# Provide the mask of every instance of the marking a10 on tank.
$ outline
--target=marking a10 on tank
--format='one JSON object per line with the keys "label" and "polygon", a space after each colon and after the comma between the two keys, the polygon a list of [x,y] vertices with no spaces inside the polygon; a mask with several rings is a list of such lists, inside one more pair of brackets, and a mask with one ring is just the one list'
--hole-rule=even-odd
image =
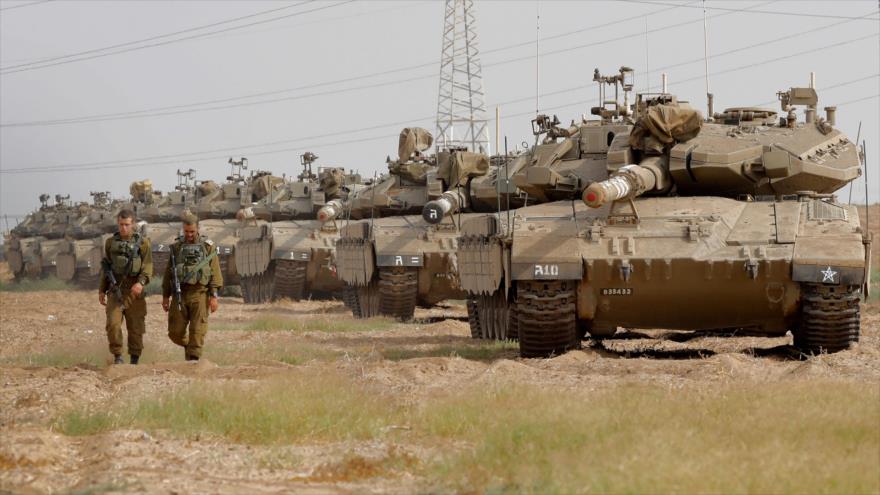
{"label": "marking a10 on tank", "polygon": [[[518,338],[522,357],[543,357],[578,348],[583,338],[612,338],[618,328],[658,328],[674,330],[739,330],[779,337],[791,331],[794,347],[805,354],[841,351],[858,341],[860,330],[859,300],[867,289],[871,236],[861,228],[856,208],[839,202],[833,193],[860,176],[861,156],[857,145],[835,128],[836,109],[828,106],[825,118],[816,115],[818,96],[813,88],[794,88],[778,93],[782,114],[768,108],[732,107],[707,119],[671,94],[638,95],[632,107],[621,111],[633,117],[632,131],[612,138],[607,150],[607,177],[584,184],[579,202],[560,201],[521,208],[510,213],[485,215],[462,222],[457,254],[461,284],[468,293],[472,334],[488,338]],[[493,322],[497,330],[485,332],[485,321]]]}

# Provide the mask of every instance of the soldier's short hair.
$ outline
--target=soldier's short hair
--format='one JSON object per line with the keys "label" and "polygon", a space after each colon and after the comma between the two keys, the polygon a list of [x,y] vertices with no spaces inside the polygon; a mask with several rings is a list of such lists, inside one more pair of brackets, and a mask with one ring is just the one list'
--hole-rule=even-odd
{"label": "soldier's short hair", "polygon": [[117,219],[134,219],[135,215],[133,211],[129,209],[125,208],[124,208],[119,211],[117,215]]}
{"label": "soldier's short hair", "polygon": [[182,215],[181,219],[183,224],[188,225],[198,225],[198,216],[192,213],[186,213]]}

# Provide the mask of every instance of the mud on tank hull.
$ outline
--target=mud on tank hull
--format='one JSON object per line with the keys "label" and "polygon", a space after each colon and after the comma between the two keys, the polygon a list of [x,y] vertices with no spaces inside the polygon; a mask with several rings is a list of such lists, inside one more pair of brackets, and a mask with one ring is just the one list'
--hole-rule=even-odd
{"label": "mud on tank hull", "polygon": [[494,235],[499,223],[487,216],[465,225],[459,252],[462,286],[469,291],[476,313],[498,311],[484,303],[510,285],[507,310],[514,312],[509,325],[518,331],[523,356],[547,355],[575,347],[586,331],[597,338],[611,336],[618,327],[686,330],[741,329],[768,335],[783,335],[791,329],[797,346],[809,352],[841,350],[858,339],[858,301],[865,279],[866,253],[855,208],[815,199],[778,202],[746,202],[711,197],[645,198],[634,201],[640,218],[637,223],[607,221],[608,210],[591,210],[578,204],[576,221],[572,218],[570,202],[518,209],[511,242],[505,248]]}
{"label": "mud on tank hull", "polygon": [[246,303],[259,303],[285,298],[296,300],[314,296],[335,294],[342,290],[344,284],[338,278],[332,261],[338,232],[316,220],[293,220],[269,223],[262,222],[242,228],[240,238],[235,248],[235,266],[241,277],[242,293]]}
{"label": "mud on tank hull", "polygon": [[419,215],[410,216],[381,218],[373,220],[354,222],[341,229],[341,235],[336,247],[336,263],[340,278],[346,283],[345,301],[356,317],[368,317],[380,314],[405,320],[412,319],[416,305],[431,306],[448,299],[461,299],[465,295],[458,283],[455,256],[459,231],[452,222],[430,225]]}

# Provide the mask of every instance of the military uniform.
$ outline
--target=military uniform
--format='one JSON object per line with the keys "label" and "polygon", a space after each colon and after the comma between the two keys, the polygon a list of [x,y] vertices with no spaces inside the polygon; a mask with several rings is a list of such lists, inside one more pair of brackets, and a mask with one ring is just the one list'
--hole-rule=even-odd
{"label": "military uniform", "polygon": [[134,232],[129,239],[123,240],[118,233],[106,240],[104,252],[104,268],[112,270],[124,300],[120,302],[106,275],[102,277],[99,288],[100,293],[108,293],[105,310],[106,314],[106,330],[110,351],[119,361],[123,348],[122,320],[125,319],[128,336],[128,352],[135,364],[143,349],[143,336],[145,332],[146,303],[145,298],[145,290],[137,297],[131,296],[131,287],[136,283],[140,283],[145,289],[153,273],[151,248],[149,240]]}
{"label": "military uniform", "polygon": [[[208,327],[208,318],[209,314],[208,299],[213,294],[218,294],[223,284],[217,248],[212,241],[200,236],[192,243],[186,243],[182,236],[170,248],[176,264],[168,263],[163,280],[163,297],[171,297],[169,310],[168,331],[169,338],[176,344],[184,347],[187,360],[196,360],[200,357]],[[180,309],[178,305],[177,296],[174,292],[174,273],[172,269],[176,271],[181,290]],[[187,336],[187,325],[190,331]]]}

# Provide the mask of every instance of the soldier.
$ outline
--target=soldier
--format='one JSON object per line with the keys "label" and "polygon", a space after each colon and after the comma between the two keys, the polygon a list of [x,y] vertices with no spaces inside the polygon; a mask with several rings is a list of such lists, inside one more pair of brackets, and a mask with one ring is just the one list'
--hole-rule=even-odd
{"label": "soldier", "polygon": [[[106,306],[106,329],[110,351],[114,356],[114,364],[123,364],[122,351],[123,346],[122,321],[124,316],[128,334],[128,349],[131,364],[137,364],[143,349],[143,336],[145,331],[146,303],[143,292],[153,273],[150,241],[135,231],[134,212],[123,208],[117,215],[118,232],[106,240],[102,265],[104,275],[101,280],[99,290],[99,304]],[[108,301],[107,292],[113,292]]]}
{"label": "soldier", "polygon": [[[163,293],[162,308],[169,313],[168,324],[168,334],[171,341],[185,348],[185,360],[190,361],[197,361],[200,357],[208,327],[208,308],[212,314],[219,308],[218,294],[223,283],[217,249],[212,241],[199,236],[198,225],[198,218],[189,212],[183,216],[183,234],[171,247],[171,262],[167,265],[163,281]],[[190,331],[187,336],[187,325]]]}

